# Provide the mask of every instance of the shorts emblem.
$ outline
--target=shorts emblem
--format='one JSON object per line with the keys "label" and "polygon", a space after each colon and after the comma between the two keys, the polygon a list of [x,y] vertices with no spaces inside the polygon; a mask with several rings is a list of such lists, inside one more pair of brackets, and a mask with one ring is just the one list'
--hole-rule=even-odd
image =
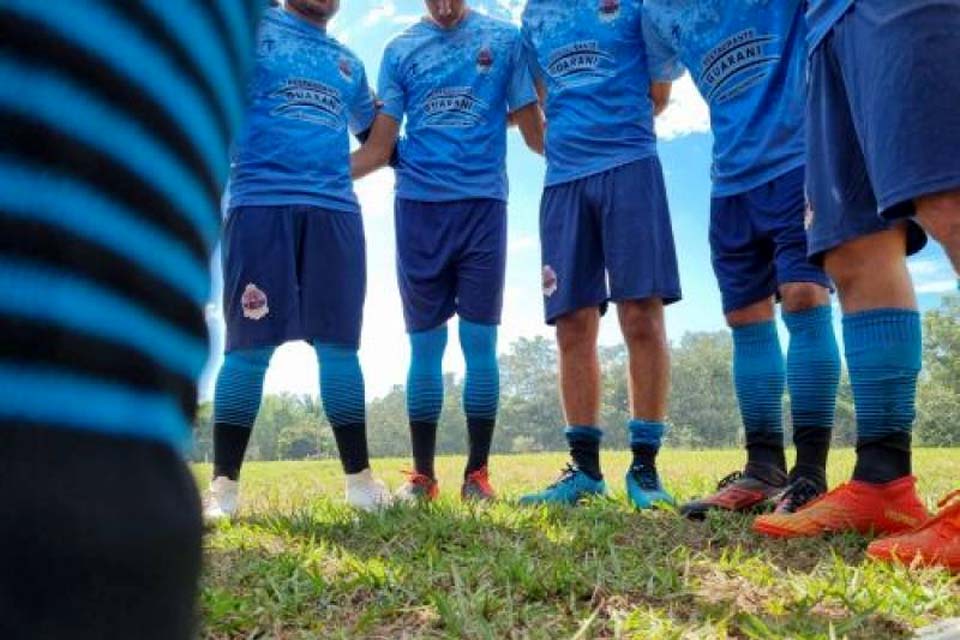
{"label": "shorts emblem", "polygon": [[266,294],[255,285],[251,283],[246,285],[245,289],[242,295],[241,304],[245,318],[257,321],[267,316],[269,312],[268,301]]}
{"label": "shorts emblem", "polygon": [[542,275],[542,291],[544,296],[549,298],[557,291],[558,283],[558,278],[556,273],[550,265],[543,266]]}

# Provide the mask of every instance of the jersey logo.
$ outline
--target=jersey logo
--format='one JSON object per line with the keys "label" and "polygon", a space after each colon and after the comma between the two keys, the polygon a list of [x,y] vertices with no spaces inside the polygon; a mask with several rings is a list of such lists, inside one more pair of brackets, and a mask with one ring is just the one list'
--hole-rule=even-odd
{"label": "jersey logo", "polygon": [[254,284],[251,283],[246,285],[241,298],[241,305],[244,317],[256,321],[260,320],[269,314],[268,300],[266,294]]}
{"label": "jersey logo", "polygon": [[338,63],[338,67],[341,77],[348,82],[352,82],[353,76],[353,70],[351,65],[349,61],[345,58],[341,58]]}
{"label": "jersey logo", "polygon": [[485,46],[479,52],[476,61],[477,67],[477,71],[484,74],[489,73],[494,63],[494,57],[490,48]]}
{"label": "jersey logo", "polygon": [[598,8],[600,20],[606,22],[612,22],[619,16],[621,7],[620,0],[599,0],[599,4]]}
{"label": "jersey logo", "polygon": [[557,291],[558,285],[558,278],[556,273],[550,265],[544,265],[542,272],[542,291],[544,296],[548,298],[552,296]]}
{"label": "jersey logo", "polygon": [[613,76],[613,71],[602,67],[602,63],[613,63],[613,57],[601,50],[597,41],[579,41],[556,50],[551,53],[545,70],[553,79],[566,86],[578,86],[596,83]]}
{"label": "jersey logo", "polygon": [[747,29],[728,38],[704,56],[697,83],[701,88],[707,101],[711,103],[723,103],[741,94],[745,91],[763,81],[772,71],[780,57],[766,50],[768,46],[777,40],[773,35],[758,35],[754,29]]}
{"label": "jersey logo", "polygon": [[422,106],[425,115],[424,122],[429,127],[448,127],[465,128],[474,126],[484,122],[486,113],[489,107],[487,103],[475,96],[471,87],[448,87],[434,90],[427,97]]}
{"label": "jersey logo", "polygon": [[270,98],[279,99],[282,103],[271,111],[271,115],[319,124],[338,131],[344,128],[345,122],[343,115],[344,105],[340,91],[321,82],[302,78],[289,78],[271,94]]}

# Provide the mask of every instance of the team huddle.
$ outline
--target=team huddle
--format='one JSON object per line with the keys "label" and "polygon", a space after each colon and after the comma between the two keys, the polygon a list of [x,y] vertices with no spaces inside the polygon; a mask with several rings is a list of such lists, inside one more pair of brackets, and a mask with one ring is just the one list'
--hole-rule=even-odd
{"label": "team huddle", "polygon": [[[756,513],[755,532],[783,538],[847,531],[878,534],[867,553],[877,558],[960,567],[960,501],[945,500],[938,515],[929,514],[917,493],[911,466],[911,436],[922,347],[921,322],[905,258],[934,237],[960,273],[960,0],[795,0],[528,0],[520,28],[471,9],[465,0],[426,0],[427,14],[386,44],[374,92],[360,59],[325,31],[338,0],[290,0],[265,12],[259,30],[245,124],[234,143],[222,241],[226,356],[215,386],[214,477],[204,516],[212,520],[236,514],[240,472],[273,350],[290,340],[310,341],[317,353],[322,401],[338,445],[349,504],[367,511],[438,496],[434,448],[444,394],[441,365],[454,315],[466,368],[462,400],[470,448],[460,493],[464,500],[495,500],[487,464],[500,403],[497,345],[507,257],[507,135],[515,126],[532,153],[545,155],[547,167],[539,217],[545,321],[556,328],[561,400],[571,461],[554,484],[520,497],[520,504],[575,504],[608,491],[601,465],[601,393],[597,342],[600,319],[613,302],[628,354],[631,463],[624,475],[628,500],[637,508],[675,507],[687,518],[702,519],[711,509]],[[671,84],[687,71],[707,104],[714,138],[709,243],[726,322],[732,331],[735,390],[745,431],[747,462],[709,495],[677,506],[656,467],[667,415],[670,367],[663,308],[682,298],[678,262],[653,120],[669,106]],[[396,267],[411,355],[406,390],[414,469],[394,494],[371,474],[366,435],[364,380],[358,357],[366,282],[364,226],[353,182],[387,165],[396,173]],[[857,417],[857,461],[850,481],[830,490],[825,476],[842,365],[830,301],[835,290],[842,310],[843,343]],[[796,463],[789,469],[785,454],[783,394],[789,393]],[[776,303],[790,338],[785,354],[778,333]]]}

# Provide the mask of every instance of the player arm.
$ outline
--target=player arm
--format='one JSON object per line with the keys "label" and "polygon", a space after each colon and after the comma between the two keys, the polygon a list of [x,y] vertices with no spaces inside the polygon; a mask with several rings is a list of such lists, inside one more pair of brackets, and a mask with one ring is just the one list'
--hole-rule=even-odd
{"label": "player arm", "polygon": [[350,158],[351,176],[355,179],[359,179],[391,163],[395,153],[397,137],[399,132],[399,123],[391,116],[381,112],[376,117],[370,129],[362,135],[366,136],[362,145],[352,153]]}
{"label": "player arm", "polygon": [[677,51],[674,45],[663,33],[658,27],[650,6],[645,4],[642,25],[642,32],[647,52],[649,73],[651,80],[649,95],[652,102],[655,116],[659,116],[668,107],[673,82],[681,77],[684,70]]}
{"label": "player arm", "polygon": [[655,116],[659,116],[667,107],[669,103],[672,87],[672,82],[663,82],[653,81],[650,87],[650,97],[653,103]]}
{"label": "player arm", "polygon": [[544,154],[544,145],[545,123],[542,111],[538,102],[533,102],[509,114],[510,122],[518,127],[526,144],[531,151],[540,155]]}

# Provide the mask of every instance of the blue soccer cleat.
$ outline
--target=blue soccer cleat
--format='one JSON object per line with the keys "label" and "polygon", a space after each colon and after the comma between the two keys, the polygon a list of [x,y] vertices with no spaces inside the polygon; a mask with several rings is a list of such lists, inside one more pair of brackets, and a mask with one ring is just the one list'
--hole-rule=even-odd
{"label": "blue soccer cleat", "polygon": [[519,505],[554,504],[561,504],[574,505],[586,498],[606,495],[606,484],[602,479],[596,480],[592,478],[573,464],[568,463],[558,480],[540,492],[526,495],[520,498]]}
{"label": "blue soccer cleat", "polygon": [[655,469],[650,467],[637,465],[630,468],[625,476],[628,500],[636,509],[651,509],[660,506],[667,506],[672,507],[676,504],[674,499],[669,493],[665,491]]}

